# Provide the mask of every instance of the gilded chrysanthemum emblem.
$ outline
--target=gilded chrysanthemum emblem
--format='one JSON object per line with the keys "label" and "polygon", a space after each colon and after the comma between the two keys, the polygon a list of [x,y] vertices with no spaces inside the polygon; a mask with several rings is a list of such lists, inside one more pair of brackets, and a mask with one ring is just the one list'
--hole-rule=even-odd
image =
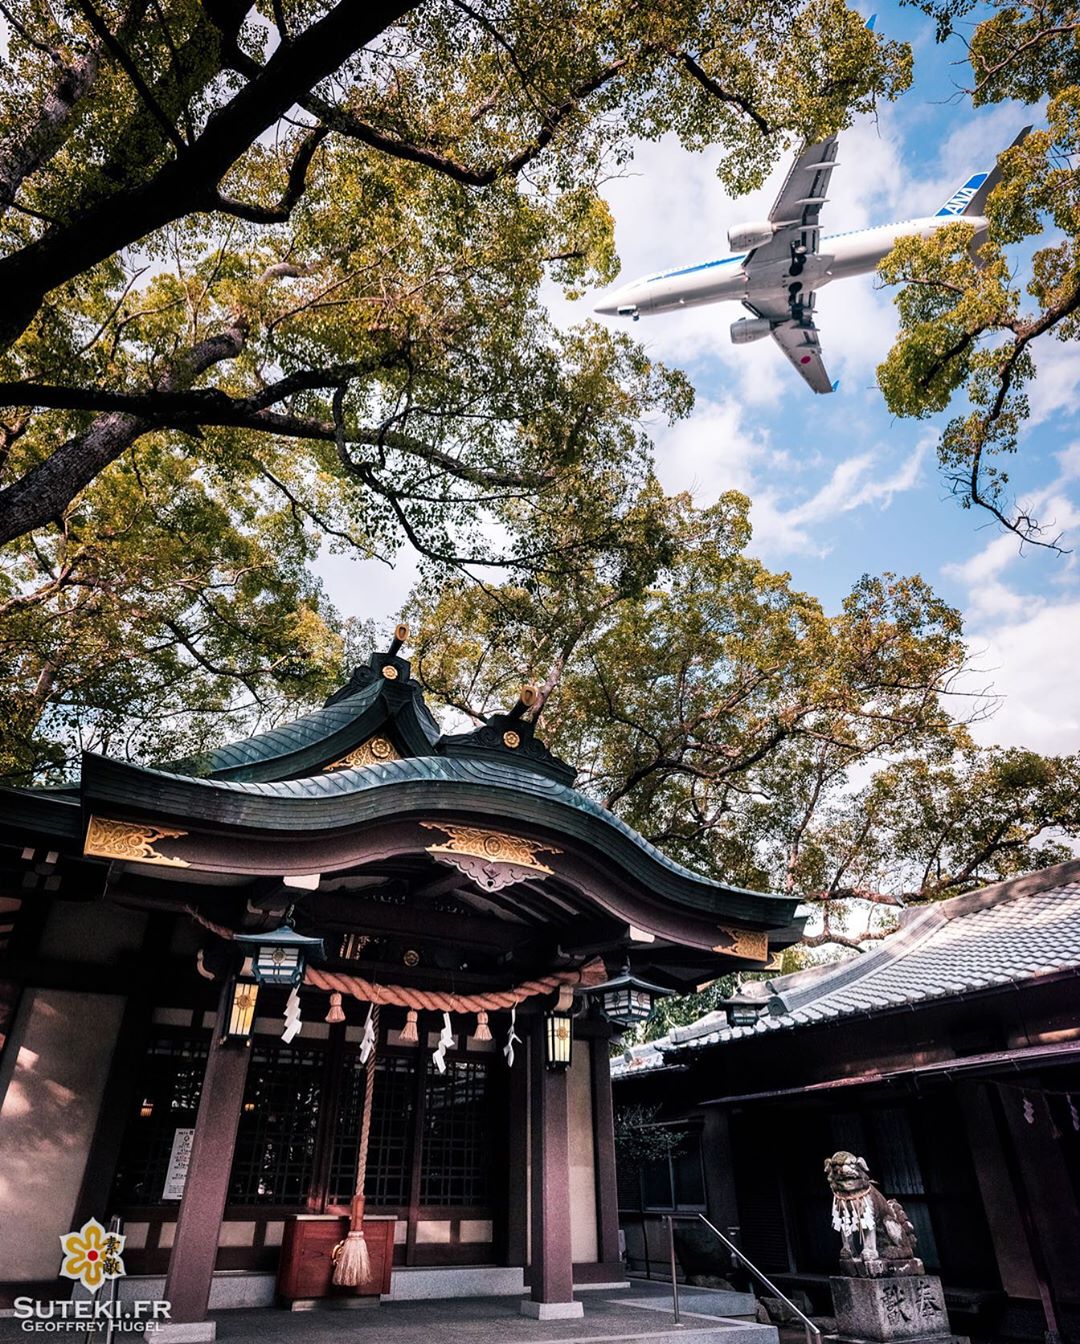
{"label": "gilded chrysanthemum emblem", "polygon": [[126,1238],[121,1234],[108,1231],[95,1219],[91,1218],[80,1229],[60,1237],[64,1257],[59,1276],[82,1282],[90,1292],[96,1292],[105,1281],[125,1276],[125,1271],[121,1255]]}

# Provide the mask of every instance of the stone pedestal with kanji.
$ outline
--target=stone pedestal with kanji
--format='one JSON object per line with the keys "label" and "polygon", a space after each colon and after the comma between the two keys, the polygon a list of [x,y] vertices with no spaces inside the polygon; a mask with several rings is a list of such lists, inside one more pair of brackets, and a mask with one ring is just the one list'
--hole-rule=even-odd
{"label": "stone pedestal with kanji", "polygon": [[951,1334],[941,1281],[938,1277],[924,1274],[904,1274],[888,1277],[865,1277],[837,1276],[830,1279],[837,1329],[837,1334],[826,1338],[839,1344],[952,1344],[967,1344],[966,1338]]}

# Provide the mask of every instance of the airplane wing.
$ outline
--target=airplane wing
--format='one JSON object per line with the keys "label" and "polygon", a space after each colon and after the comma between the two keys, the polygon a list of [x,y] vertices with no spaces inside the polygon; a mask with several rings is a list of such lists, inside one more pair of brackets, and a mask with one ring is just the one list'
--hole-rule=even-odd
{"label": "airplane wing", "polygon": [[832,171],[837,165],[838,137],[832,136],[824,140],[804,147],[789,172],[769,216],[770,223],[780,226],[772,238],[749,253],[743,264],[752,289],[754,269],[758,266],[795,259],[794,247],[803,255],[812,255],[818,251],[820,208],[824,204]]}
{"label": "airplane wing", "polygon": [[814,320],[816,294],[812,293],[793,310],[778,299],[774,304],[757,301],[744,305],[758,316],[767,318],[773,323],[772,336],[793,366],[816,394],[828,394],[835,390],[836,385],[829,377],[822,356],[818,330]]}
{"label": "airplane wing", "polygon": [[823,362],[818,331],[811,316],[802,324],[789,320],[774,328],[772,336],[789,360],[815,393],[828,394],[835,390],[835,385],[830,378]]}

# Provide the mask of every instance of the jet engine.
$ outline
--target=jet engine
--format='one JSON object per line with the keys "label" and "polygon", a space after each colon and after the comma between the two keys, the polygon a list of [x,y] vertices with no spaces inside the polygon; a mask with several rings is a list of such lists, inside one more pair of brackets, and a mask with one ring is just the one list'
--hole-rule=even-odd
{"label": "jet engine", "polygon": [[752,342],[771,334],[773,327],[772,321],[767,318],[756,317],[739,319],[731,325],[730,334],[732,343],[739,345]]}
{"label": "jet engine", "polygon": [[777,230],[769,220],[746,222],[732,227],[727,234],[729,245],[733,252],[753,249],[767,242]]}

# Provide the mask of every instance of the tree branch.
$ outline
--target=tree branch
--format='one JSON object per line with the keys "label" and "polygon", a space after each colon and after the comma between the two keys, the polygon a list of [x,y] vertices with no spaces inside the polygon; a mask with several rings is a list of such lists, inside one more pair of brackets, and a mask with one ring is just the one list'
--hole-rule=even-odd
{"label": "tree branch", "polygon": [[256,76],[210,117],[202,133],[192,145],[137,186],[120,191],[79,211],[71,220],[0,261],[0,291],[5,297],[5,310],[0,320],[0,349],[9,346],[28,325],[46,293],[150,233],[204,205],[212,207],[218,183],[254,141],[354,53],[373,40],[412,7],[418,0],[340,0],[332,9],[288,44],[279,46]]}
{"label": "tree branch", "polygon": [[[77,60],[67,63],[53,57],[59,67],[56,81],[45,94],[35,115],[26,127],[13,132],[0,146],[0,216],[13,204],[18,189],[26,179],[45,165],[63,145],[72,127],[74,110],[92,88],[99,72],[102,47],[96,42]],[[117,34],[122,41],[135,28],[145,12],[145,0],[133,0]]]}
{"label": "tree branch", "polygon": [[91,27],[101,42],[112,54],[126,74],[142,100],[172,144],[181,152],[186,151],[187,145],[152,93],[137,67],[128,54],[123,44],[110,30],[90,0],[75,0]]}
{"label": "tree branch", "polygon": [[690,54],[685,52],[672,52],[671,55],[675,57],[686,70],[709,94],[718,100],[737,107],[745,115],[766,135],[772,134],[772,128],[754,108],[748,99],[743,96],[726,89],[710,76]]}
{"label": "tree branch", "polygon": [[258,224],[270,224],[287,222],[305,190],[307,173],[315,153],[328,132],[328,127],[320,125],[314,128],[303,140],[290,167],[286,189],[275,207],[253,205],[238,201],[219,192],[214,199],[212,209]]}
{"label": "tree branch", "polygon": [[301,99],[300,105],[338,133],[394,157],[429,168],[465,186],[485,187],[506,176],[514,176],[535,159],[552,140],[563,122],[576,110],[582,99],[597,91],[617,76],[629,64],[626,57],[612,62],[597,74],[576,86],[562,103],[545,114],[543,126],[531,142],[499,163],[473,168],[424,146],[399,139],[365,122],[350,112],[314,95]]}
{"label": "tree branch", "polygon": [[[116,410],[96,420],[84,433],[73,437],[13,483],[0,491],[0,545],[60,517],[73,498],[141,435],[160,425],[153,419]],[[240,354],[246,338],[246,329],[240,324],[197,344],[175,361],[161,382],[165,393],[186,386],[212,365]]]}

